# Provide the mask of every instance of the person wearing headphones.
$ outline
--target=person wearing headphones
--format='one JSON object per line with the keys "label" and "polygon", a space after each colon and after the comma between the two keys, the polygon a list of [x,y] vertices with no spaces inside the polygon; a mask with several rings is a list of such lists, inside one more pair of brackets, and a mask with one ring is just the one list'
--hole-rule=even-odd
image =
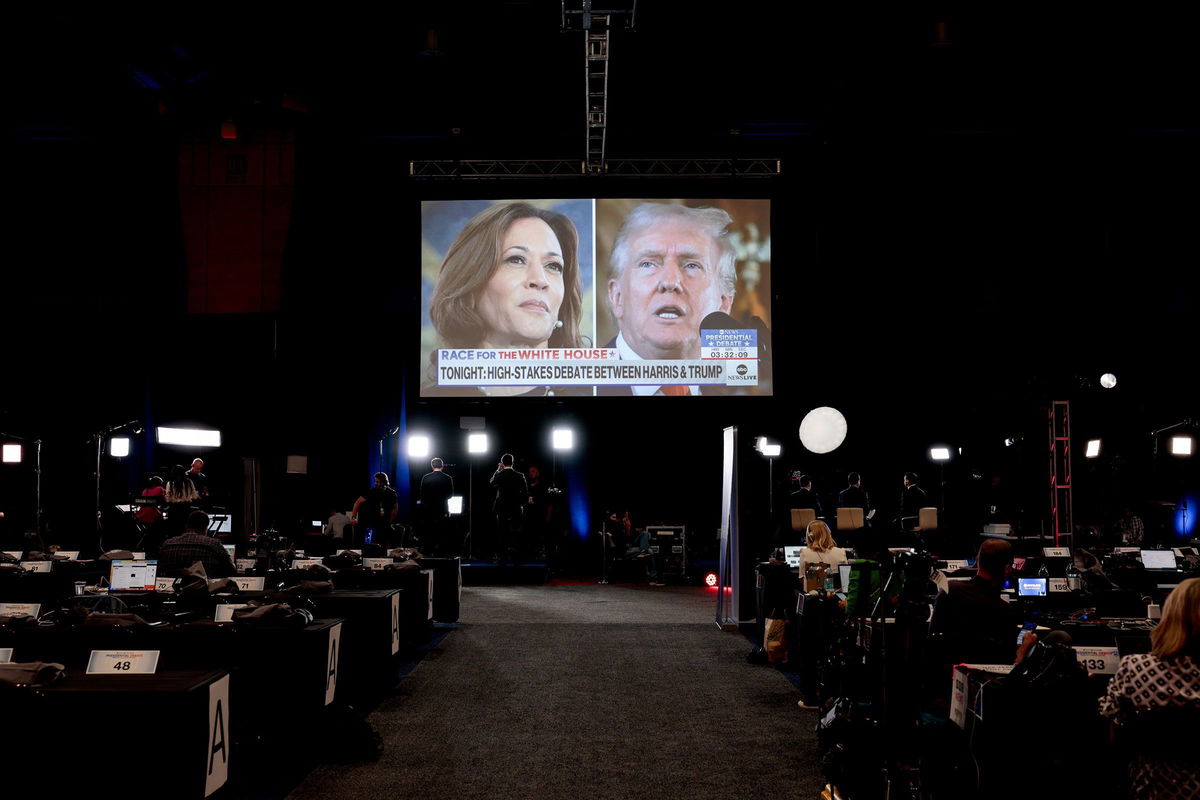
{"label": "person wearing headphones", "polygon": [[848,561],[845,548],[839,547],[833,538],[829,527],[823,520],[816,520],[808,525],[806,532],[806,547],[801,555],[800,575],[805,581],[805,591],[822,587],[811,585],[807,577],[810,565],[824,564],[826,575],[836,571],[837,566]]}
{"label": "person wearing headphones", "polygon": [[363,544],[366,540],[366,532],[371,531],[371,542],[387,547],[391,524],[397,516],[397,492],[391,487],[387,473],[377,472],[374,476],[374,486],[355,501],[351,514],[351,521],[355,528],[356,544]]}

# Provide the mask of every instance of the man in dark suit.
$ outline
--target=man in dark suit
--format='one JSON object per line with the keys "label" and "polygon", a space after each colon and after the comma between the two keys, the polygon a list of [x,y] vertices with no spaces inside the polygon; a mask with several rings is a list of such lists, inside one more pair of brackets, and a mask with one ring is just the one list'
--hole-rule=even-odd
{"label": "man in dark suit", "polygon": [[503,454],[496,470],[489,483],[496,491],[493,509],[497,524],[497,544],[502,551],[508,563],[515,563],[518,549],[518,538],[522,528],[524,510],[529,498],[528,486],[524,475],[513,468],[514,460],[512,454]]}
{"label": "man in dark suit", "polygon": [[801,474],[798,479],[799,488],[791,493],[790,498],[789,509],[812,509],[818,518],[823,517],[823,511],[819,498],[812,488],[812,480],[809,475]]}
{"label": "man in dark suit", "polygon": [[432,458],[431,463],[432,471],[423,476],[420,483],[419,495],[423,525],[423,545],[428,552],[435,556],[453,556],[459,553],[452,552],[448,540],[448,501],[454,493],[454,483],[452,477],[444,471],[445,464],[441,458]]}
{"label": "man in dark suit", "polygon": [[856,472],[850,472],[848,476],[848,486],[838,494],[838,508],[863,508],[864,515],[869,511],[870,507],[868,494],[861,487],[861,475]]}
{"label": "man in dark suit", "polygon": [[904,490],[901,497],[901,508],[899,518],[900,526],[906,530],[910,530],[918,525],[919,509],[928,505],[926,492],[918,486],[919,478],[915,472],[906,472],[903,477]]}
{"label": "man in dark suit", "polygon": [[[733,302],[736,285],[735,253],[726,235],[732,220],[724,210],[659,203],[644,203],[636,207],[625,219],[613,245],[607,289],[609,305],[620,332],[606,347],[619,350],[621,360],[697,360],[700,355],[700,322],[714,310],[728,314]],[[598,394],[680,395],[700,393],[700,385],[637,386],[598,386]]]}

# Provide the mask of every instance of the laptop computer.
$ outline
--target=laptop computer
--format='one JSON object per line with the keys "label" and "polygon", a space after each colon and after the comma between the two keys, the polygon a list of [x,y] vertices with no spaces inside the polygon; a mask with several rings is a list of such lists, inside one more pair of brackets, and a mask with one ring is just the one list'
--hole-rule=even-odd
{"label": "laptop computer", "polygon": [[1178,569],[1175,552],[1169,549],[1161,550],[1142,549],[1140,552],[1143,565],[1147,570],[1173,571]]}
{"label": "laptop computer", "polygon": [[1048,593],[1048,578],[1018,578],[1018,595],[1021,597],[1045,597]]}
{"label": "laptop computer", "polygon": [[157,573],[157,560],[113,560],[110,565],[109,584],[110,591],[116,592],[123,591],[135,591],[142,592],[155,590],[155,581]]}
{"label": "laptop computer", "polygon": [[803,546],[785,546],[784,549],[786,563],[791,567],[795,568],[799,568],[801,564],[801,557],[803,552],[806,548]]}

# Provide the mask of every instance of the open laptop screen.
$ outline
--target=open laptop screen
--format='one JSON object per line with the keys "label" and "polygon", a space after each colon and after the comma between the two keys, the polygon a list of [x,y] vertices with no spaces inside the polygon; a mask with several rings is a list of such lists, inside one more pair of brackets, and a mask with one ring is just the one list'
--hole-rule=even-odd
{"label": "open laptop screen", "polygon": [[1175,553],[1171,550],[1154,550],[1144,549],[1140,551],[1143,565],[1147,569],[1173,570],[1177,568]]}
{"label": "open laptop screen", "polygon": [[1018,578],[1018,595],[1022,597],[1039,597],[1046,596],[1047,590],[1048,579],[1044,578]]}
{"label": "open laptop screen", "polygon": [[157,560],[113,560],[111,564],[109,581],[111,590],[118,591],[128,590],[149,591],[154,591],[157,568]]}
{"label": "open laptop screen", "polygon": [[785,546],[784,551],[787,564],[791,567],[799,568],[801,564],[801,555],[805,546]]}

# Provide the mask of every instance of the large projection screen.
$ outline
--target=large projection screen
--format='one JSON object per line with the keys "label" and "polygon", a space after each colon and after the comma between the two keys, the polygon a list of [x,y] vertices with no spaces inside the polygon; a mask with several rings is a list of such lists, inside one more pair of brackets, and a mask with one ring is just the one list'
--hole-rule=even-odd
{"label": "large projection screen", "polygon": [[422,270],[421,393],[422,397],[771,395],[770,325],[770,201],[761,199],[574,199],[534,200],[439,200],[422,202]]}

